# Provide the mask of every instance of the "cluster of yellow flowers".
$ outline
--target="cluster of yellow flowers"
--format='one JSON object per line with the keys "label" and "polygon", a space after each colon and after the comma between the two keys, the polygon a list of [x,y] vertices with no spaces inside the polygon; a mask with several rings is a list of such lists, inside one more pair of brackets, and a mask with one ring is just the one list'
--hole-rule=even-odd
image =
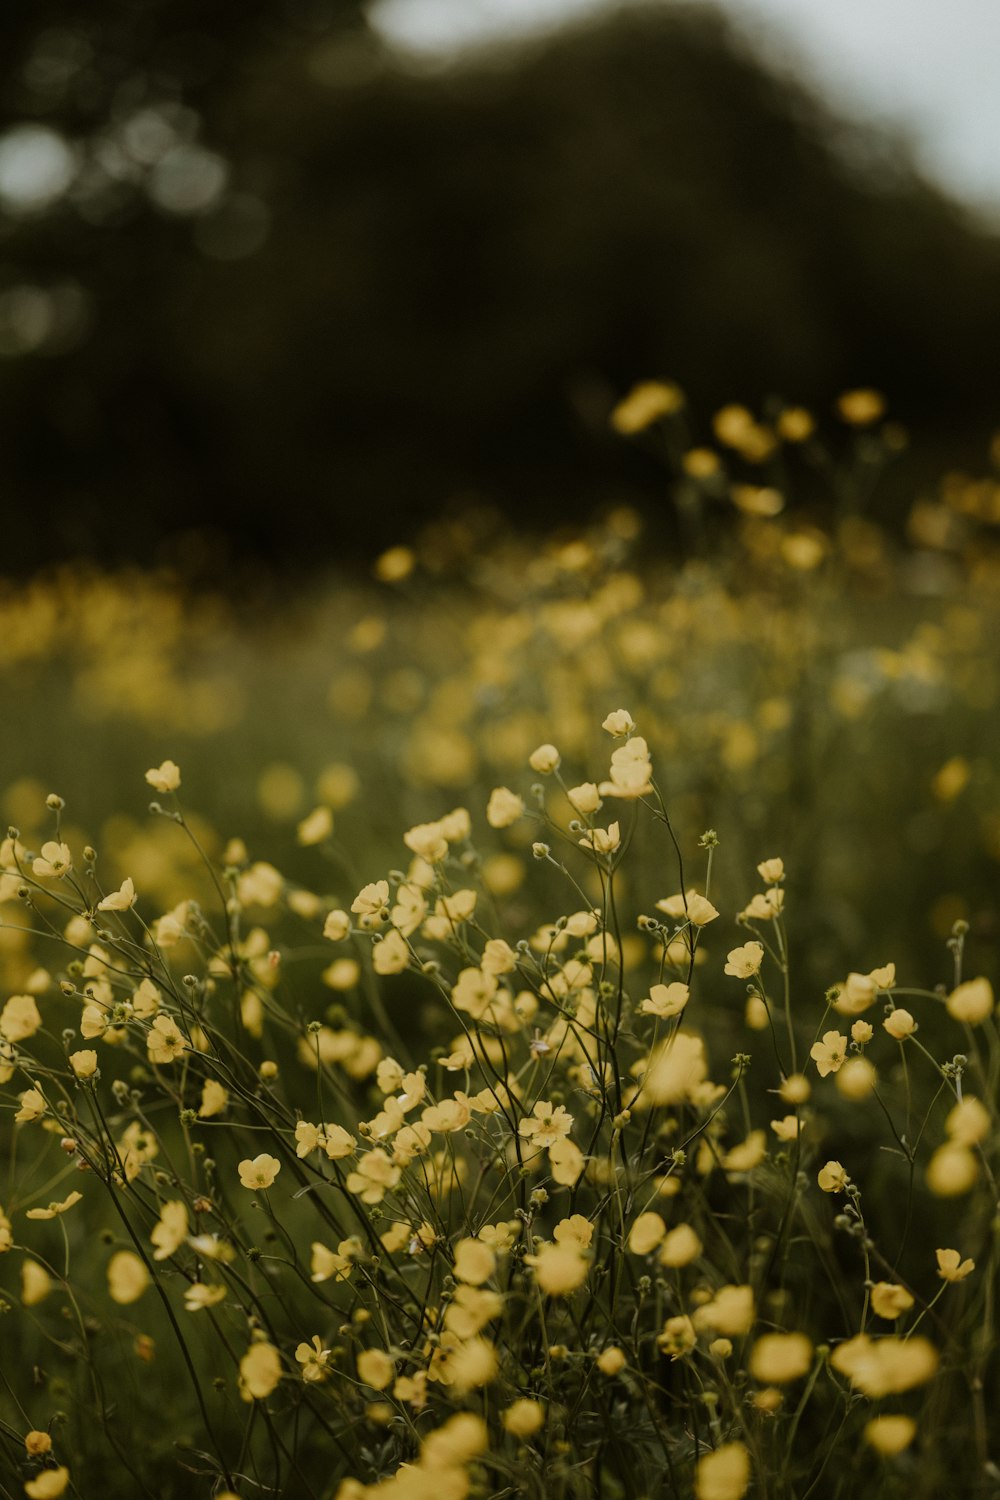
{"label": "cluster of yellow flowers", "polygon": [[[850,974],[817,999],[799,992],[790,940],[796,879],[774,855],[756,865],[763,891],[727,902],[713,877],[714,831],[692,846],[675,830],[654,771],[654,751],[624,708],[603,719],[611,744],[606,775],[573,783],[564,750],[545,740],[524,758],[540,782],[525,794],[498,785],[478,812],[462,806],[405,832],[406,866],[330,897],[298,886],[233,842],[209,880],[216,898],[149,910],[138,880],[103,889],[96,852],[65,836],[61,798],[48,799],[56,825],[36,853],[11,833],[2,858],[39,960],[21,990],[0,1005],[0,1080],[12,1121],[10,1189],[0,1223],[3,1265],[20,1264],[19,1292],[4,1284],[52,1347],[46,1304],[60,1301],[85,1337],[70,1350],[100,1382],[104,1345],[179,1389],[219,1494],[278,1493],[304,1465],[317,1464],[323,1500],[459,1500],[489,1484],[527,1494],[589,1495],[626,1468],[646,1495],[665,1471],[702,1500],[738,1500],[777,1461],[785,1484],[807,1488],[828,1459],[804,1433],[834,1420],[886,1463],[919,1439],[919,1393],[930,1388],[939,1423],[952,1400],[937,1371],[967,1361],[970,1389],[982,1390],[994,1336],[962,1342],[992,1306],[975,1264],[994,1253],[985,1204],[995,1201],[997,1043],[991,982],[963,976],[965,926],[952,935],[952,986],[899,985],[894,964]],[[39,1414],[15,1459],[28,1497],[55,1497],[93,1481],[42,1387],[2,1416],[9,1452],[23,1411]],[[522,886],[499,887],[476,840],[480,824],[534,853],[539,899],[560,914],[526,922]],[[198,838],[180,803],[181,770],[168,759],[146,776],[178,838]],[[629,857],[645,837],[677,866],[674,891],[630,881]],[[947,1248],[910,1229],[939,1198],[955,1206]],[[870,1150],[882,1131],[900,1165],[867,1202]],[[958,1285],[972,1313],[949,1326],[934,1309]],[[831,1260],[831,1235],[845,1244],[839,1273]],[[291,1453],[283,1435],[292,1412],[299,1437]],[[889,1190],[905,1208],[881,1212]]]}

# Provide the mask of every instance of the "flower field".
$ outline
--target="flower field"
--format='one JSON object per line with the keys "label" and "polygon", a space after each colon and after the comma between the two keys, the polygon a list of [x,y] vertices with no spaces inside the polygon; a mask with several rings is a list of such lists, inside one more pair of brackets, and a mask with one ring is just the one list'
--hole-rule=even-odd
{"label": "flower field", "polygon": [[[0,760],[0,1142],[0,1496],[425,1500],[526,1496],[539,1500],[772,1500],[1000,1495],[997,1320],[1000,1037],[994,1008],[1000,856],[1000,479],[990,465],[928,486],[893,533],[865,513],[871,486],[902,440],[873,392],[847,393],[829,441],[795,408],[766,420],[726,407],[699,445],[672,386],[640,385],[615,412],[619,432],[666,455],[663,522],[614,504],[594,524],[550,538],[513,537],[485,513],[467,512],[382,555],[370,579],[345,575],[261,607],[247,594],[194,594],[169,574],[65,569],[0,595],[0,672],[8,710]],[[819,506],[799,471],[826,484],[832,503]]]}

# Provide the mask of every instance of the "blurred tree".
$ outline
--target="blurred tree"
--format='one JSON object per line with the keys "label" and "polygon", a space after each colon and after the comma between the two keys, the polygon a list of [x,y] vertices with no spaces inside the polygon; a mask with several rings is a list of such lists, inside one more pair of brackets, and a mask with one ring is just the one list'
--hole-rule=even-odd
{"label": "blurred tree", "polygon": [[754,403],[771,391],[823,404],[847,384],[878,384],[927,440],[957,453],[996,416],[995,349],[1000,327],[1000,245],[877,136],[845,127],[793,81],[768,69],[718,14],[702,6],[627,9],[538,44],[431,73],[407,74],[347,0],[160,0],[92,6],[85,15],[69,2],[4,9],[0,152],[0,432],[7,490],[3,556],[9,569],[78,550],[149,559],[165,537],[209,526],[226,549],[294,564],[378,549],[454,495],[476,489],[519,519],[573,515],[610,492],[652,493],[656,477],[606,433],[612,399],[640,375],[676,376],[705,411],[733,396]]}

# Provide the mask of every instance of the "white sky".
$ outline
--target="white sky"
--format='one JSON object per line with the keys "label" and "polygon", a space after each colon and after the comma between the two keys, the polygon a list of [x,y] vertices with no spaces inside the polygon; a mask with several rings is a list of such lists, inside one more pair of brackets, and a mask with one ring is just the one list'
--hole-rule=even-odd
{"label": "white sky", "polygon": [[[798,61],[800,75],[811,75],[844,114],[871,117],[903,131],[914,144],[921,163],[955,192],[1000,216],[1000,0],[718,0],[731,15],[774,48]],[[501,38],[546,30],[564,20],[603,9],[605,0],[379,0],[374,16],[387,35],[413,50],[436,55]]]}

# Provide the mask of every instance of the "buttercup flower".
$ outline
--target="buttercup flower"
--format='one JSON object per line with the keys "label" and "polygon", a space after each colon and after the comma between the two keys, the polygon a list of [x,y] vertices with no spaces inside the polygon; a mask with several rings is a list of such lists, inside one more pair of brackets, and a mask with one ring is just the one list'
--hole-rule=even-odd
{"label": "buttercup flower", "polygon": [[895,1039],[901,1041],[912,1034],[916,1028],[916,1023],[911,1013],[904,1009],[898,1008],[893,1010],[883,1023],[885,1031]]}
{"label": "buttercup flower", "polygon": [[627,736],[635,730],[636,726],[627,710],[619,709],[609,714],[602,723],[602,728],[613,737],[617,738]]}
{"label": "buttercup flower", "polygon": [[975,1263],[971,1258],[962,1260],[958,1251],[953,1249],[939,1249],[935,1252],[938,1265],[938,1276],[948,1282],[957,1282],[962,1280],[974,1271]]}
{"label": "buttercup flower", "polygon": [[750,1466],[749,1453],[743,1443],[737,1441],[722,1445],[699,1459],[695,1473],[695,1500],[741,1500],[746,1493],[750,1478]]}
{"label": "buttercup flower", "polygon": [[183,1053],[187,1044],[181,1031],[171,1016],[162,1013],[156,1015],[147,1034],[147,1049],[150,1062],[159,1065],[165,1065],[173,1062]]}
{"label": "buttercup flower", "polygon": [[245,1159],[239,1163],[238,1169],[241,1183],[244,1187],[252,1190],[267,1189],[273,1184],[281,1168],[281,1162],[270,1154],[263,1153],[252,1159]]}
{"label": "buttercup flower", "polygon": [[754,1379],[766,1384],[781,1384],[795,1380],[807,1374],[812,1364],[813,1347],[809,1338],[801,1332],[786,1333],[767,1333],[758,1338],[751,1353],[749,1368]]}
{"label": "buttercup flower", "polygon": [[724,972],[728,975],[741,978],[749,978],[760,970],[764,956],[764,947],[759,941],[752,941],[729,952]]}
{"label": "buttercup flower", "polygon": [[134,884],[131,878],[126,878],[118,890],[107,895],[98,903],[97,911],[107,911],[124,912],[129,910],[135,903],[136,895]]}
{"label": "buttercup flower", "polygon": [[44,1469],[35,1478],[24,1482],[24,1492],[29,1500],[58,1500],[66,1491],[70,1478],[70,1472],[67,1466],[61,1465],[55,1468]]}
{"label": "buttercup flower", "polygon": [[164,760],[159,767],[147,771],[145,777],[146,782],[155,790],[161,793],[175,792],[181,785],[181,774],[178,766],[171,760]]}
{"label": "buttercup flower", "polygon": [[252,1344],[241,1360],[239,1370],[239,1392],[242,1399],[247,1402],[265,1398],[273,1392],[281,1377],[281,1361],[279,1351],[264,1340]]}
{"label": "buttercup flower", "polygon": [[168,1259],[184,1244],[188,1234],[188,1217],[186,1205],[181,1200],[172,1200],[163,1204],[158,1222],[151,1231],[150,1238],[155,1248],[154,1259],[160,1261]]}
{"label": "buttercup flower", "polygon": [[145,1265],[141,1258],[132,1251],[122,1250],[112,1255],[107,1268],[107,1280],[109,1293],[113,1301],[121,1305],[128,1305],[138,1300],[150,1284],[150,1279]]}
{"label": "buttercup flower", "polygon": [[529,767],[540,774],[550,774],[559,768],[561,756],[554,745],[547,743],[538,747],[529,757]]}
{"label": "buttercup flower", "polygon": [[903,1287],[898,1284],[880,1281],[871,1289],[871,1306],[876,1315],[887,1320],[891,1321],[910,1309],[914,1303],[912,1295]]}
{"label": "buttercup flower", "polygon": [[486,816],[488,824],[495,829],[503,829],[510,826],[524,814],[524,804],[522,798],[505,787],[498,787],[492,791],[487,805]]}
{"label": "buttercup flower", "polygon": [[70,849],[64,842],[48,841],[42,845],[40,855],[35,857],[32,866],[33,873],[40,878],[62,879],[72,869],[72,858]]}
{"label": "buttercup flower", "polygon": [[824,1192],[833,1193],[843,1191],[850,1179],[842,1165],[838,1161],[830,1160],[819,1171],[817,1180],[820,1187]]}
{"label": "buttercup flower", "polygon": [[916,1422],[910,1417],[902,1414],[884,1414],[869,1420],[864,1429],[865,1442],[883,1457],[893,1457],[906,1449],[912,1442],[916,1434],[917,1428]]}
{"label": "buttercup flower", "polygon": [[0,1031],[6,1041],[15,1043],[28,1039],[38,1031],[43,1023],[35,998],[29,995],[13,995],[6,1001],[0,1014]]}
{"label": "buttercup flower", "polygon": [[819,1075],[824,1077],[839,1070],[845,1060],[847,1044],[847,1038],[837,1031],[827,1031],[821,1041],[814,1043],[810,1051],[810,1057],[815,1061]]}
{"label": "buttercup flower", "polygon": [[946,1008],[951,1018],[970,1025],[981,1024],[994,1010],[994,993],[989,980],[981,977],[964,982],[951,992],[946,1001]]}
{"label": "buttercup flower", "polygon": [[77,1191],[73,1191],[63,1200],[59,1202],[52,1202],[45,1208],[29,1209],[26,1214],[27,1218],[33,1220],[51,1220],[61,1215],[69,1210],[82,1200],[82,1194]]}
{"label": "buttercup flower", "polygon": [[638,1007],[640,1013],[653,1015],[664,1019],[679,1015],[690,999],[690,992],[687,984],[677,981],[668,984],[655,984],[650,987],[649,997],[643,1000]]}

